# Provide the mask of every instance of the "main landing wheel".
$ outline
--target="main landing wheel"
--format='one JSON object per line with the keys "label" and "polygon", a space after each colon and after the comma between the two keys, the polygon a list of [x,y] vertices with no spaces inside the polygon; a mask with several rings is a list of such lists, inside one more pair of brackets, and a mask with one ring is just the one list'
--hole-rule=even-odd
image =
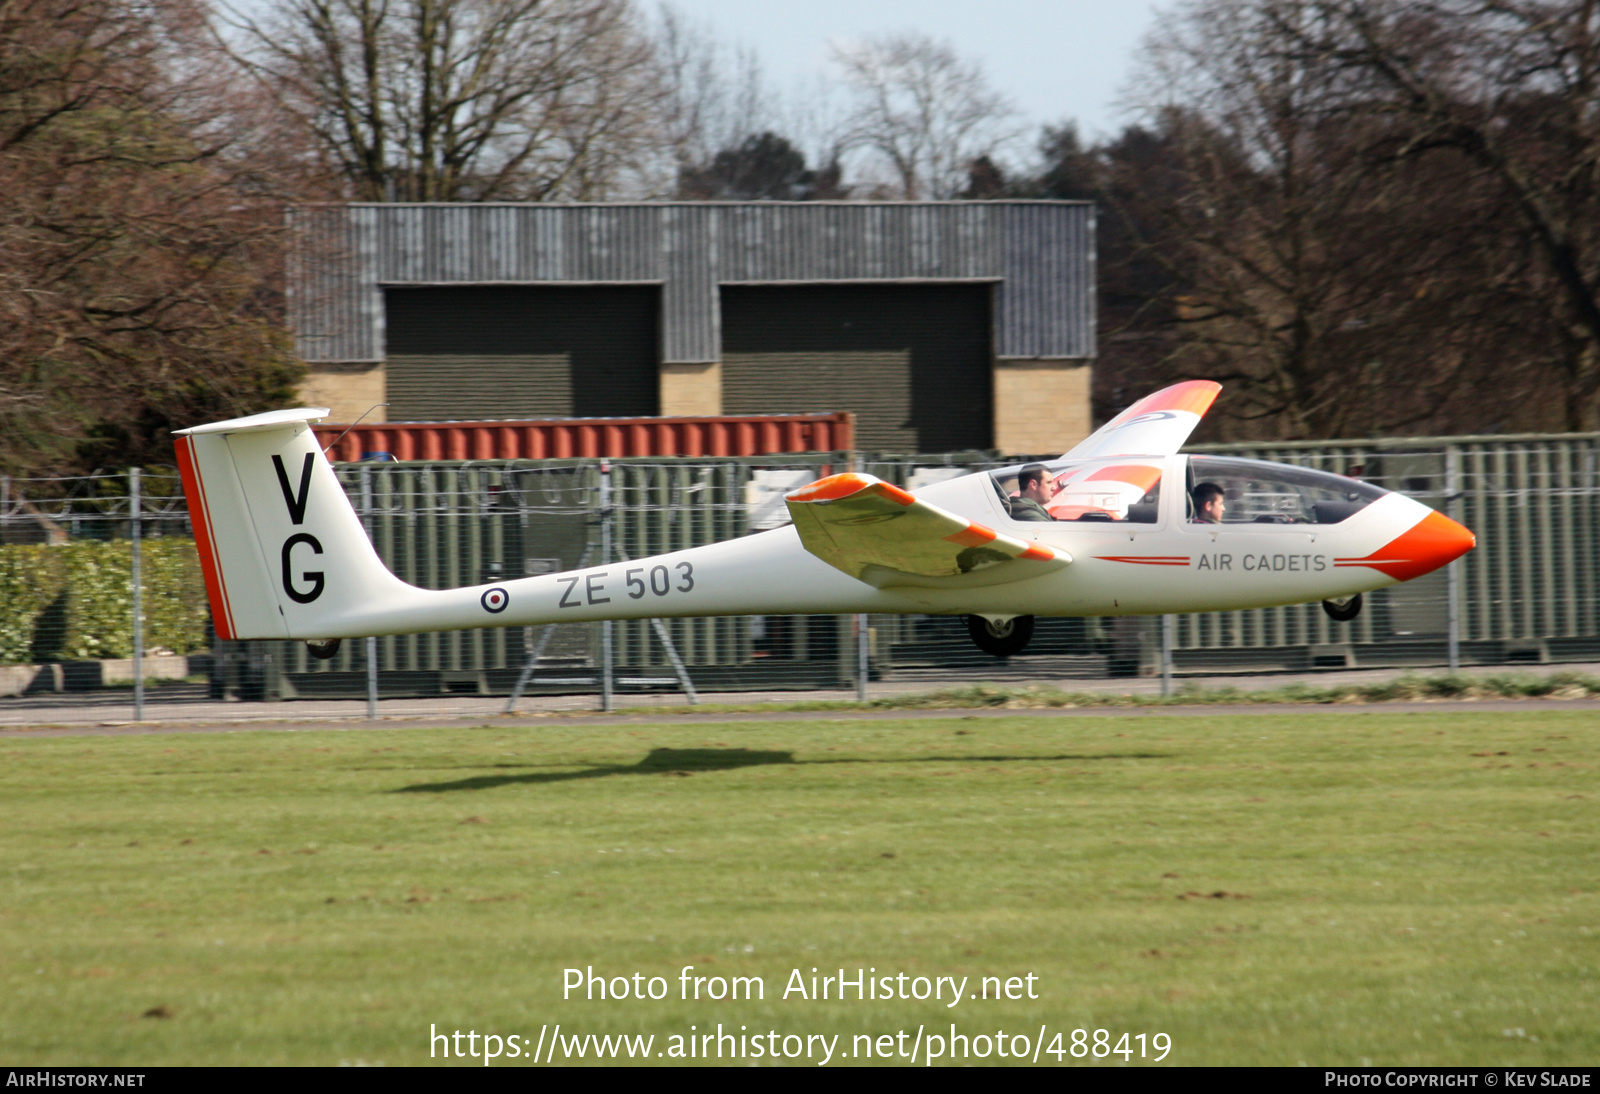
{"label": "main landing wheel", "polygon": [[1033,616],[1021,616],[1000,622],[992,622],[982,616],[972,615],[967,617],[968,632],[978,648],[996,657],[1006,657],[1021,653],[1033,636],[1035,620]]}
{"label": "main landing wheel", "polygon": [[1331,619],[1338,622],[1348,622],[1354,620],[1361,613],[1363,602],[1362,594],[1358,593],[1348,597],[1321,601],[1322,608]]}
{"label": "main landing wheel", "polygon": [[306,641],[307,650],[313,658],[320,660],[328,660],[334,658],[339,652],[342,640],[337,638],[320,642],[314,641]]}

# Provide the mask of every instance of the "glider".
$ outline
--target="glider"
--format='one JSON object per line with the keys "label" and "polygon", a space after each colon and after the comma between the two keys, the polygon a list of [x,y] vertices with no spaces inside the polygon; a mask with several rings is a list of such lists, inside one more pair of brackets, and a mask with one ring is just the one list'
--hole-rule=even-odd
{"label": "glider", "polygon": [[[1412,498],[1337,474],[1266,462],[1178,453],[1221,389],[1210,381],[1187,381],[1147,396],[1044,469],[1050,482],[1049,521],[1012,519],[1020,466],[975,473],[910,492],[866,474],[837,474],[786,495],[791,524],[737,539],[625,562],[449,590],[422,590],[398,580],[381,562],[310,427],[328,412],[314,408],[275,411],[178,431],[177,454],[217,633],[223,639],[299,639],[325,657],[345,638],[481,627],[677,616],[901,613],[966,615],[976,644],[997,656],[1021,651],[1037,616],[1096,616],[1218,611],[1320,601],[1334,618],[1353,618],[1364,592],[1430,573],[1473,548],[1472,532]],[[1208,483],[1223,494],[1226,509],[1220,524],[1196,520],[1195,490]]]}

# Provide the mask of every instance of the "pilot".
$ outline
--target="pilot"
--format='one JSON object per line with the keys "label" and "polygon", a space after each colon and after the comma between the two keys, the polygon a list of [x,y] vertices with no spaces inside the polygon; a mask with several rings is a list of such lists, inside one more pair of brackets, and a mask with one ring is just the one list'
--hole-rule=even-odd
{"label": "pilot", "polygon": [[1191,495],[1194,507],[1193,522],[1221,524],[1225,510],[1224,491],[1222,487],[1212,482],[1205,482],[1197,485],[1193,490]]}
{"label": "pilot", "polygon": [[1015,520],[1040,522],[1054,520],[1045,507],[1056,492],[1053,478],[1043,465],[1035,463],[1024,466],[1018,474],[1019,495],[1009,499],[1010,516]]}

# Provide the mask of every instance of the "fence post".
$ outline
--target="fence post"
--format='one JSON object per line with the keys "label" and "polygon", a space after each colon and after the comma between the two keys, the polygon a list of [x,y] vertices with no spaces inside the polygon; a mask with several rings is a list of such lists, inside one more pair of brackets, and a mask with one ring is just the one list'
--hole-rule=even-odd
{"label": "fence post", "polygon": [[[1460,670],[1459,576],[1462,563],[1459,558],[1450,562],[1446,568],[1447,622],[1447,659],[1449,672],[1453,674]],[[1458,508],[1457,503],[1460,492],[1459,473],[1459,447],[1451,444],[1446,451],[1445,496],[1445,513],[1452,519],[1456,519]]]}
{"label": "fence post", "polygon": [[[602,658],[602,711],[609,712],[614,709],[613,622],[608,619],[601,622]],[[600,466],[599,496],[601,515],[601,557],[603,564],[609,564],[611,557],[611,529],[610,466],[608,462],[602,462]]]}
{"label": "fence post", "polygon": [[[855,615],[855,626],[857,642],[857,693],[858,701],[865,703],[869,697],[870,650],[869,645],[869,615],[865,613]],[[863,461],[859,452],[852,454],[851,464],[852,470],[858,473],[863,471]]]}
{"label": "fence post", "polygon": [[869,615],[863,613],[856,615],[858,688],[858,700],[865,703],[868,699],[869,667]]}
{"label": "fence post", "polygon": [[141,492],[141,468],[135,467],[129,471],[131,557],[134,700],[133,721],[142,721],[144,714],[144,624],[142,610]]}
{"label": "fence post", "polygon": [[1163,698],[1170,697],[1172,689],[1173,651],[1174,641],[1175,616],[1171,614],[1164,614],[1161,618],[1161,693]]}
{"label": "fence post", "polygon": [[[366,655],[366,721],[378,721],[378,638],[368,635],[361,645]],[[375,550],[379,543],[373,537],[373,468],[362,466],[362,528]]]}

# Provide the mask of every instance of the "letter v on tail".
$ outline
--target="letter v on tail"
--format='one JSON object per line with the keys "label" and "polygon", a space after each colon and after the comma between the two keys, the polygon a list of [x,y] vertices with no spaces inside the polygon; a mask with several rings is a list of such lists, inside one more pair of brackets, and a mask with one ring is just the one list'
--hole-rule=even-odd
{"label": "letter v on tail", "polygon": [[298,491],[292,491],[281,455],[274,453],[271,457],[282,493],[293,525],[298,526],[303,524],[314,462],[314,453],[307,452],[304,456],[301,478]]}

